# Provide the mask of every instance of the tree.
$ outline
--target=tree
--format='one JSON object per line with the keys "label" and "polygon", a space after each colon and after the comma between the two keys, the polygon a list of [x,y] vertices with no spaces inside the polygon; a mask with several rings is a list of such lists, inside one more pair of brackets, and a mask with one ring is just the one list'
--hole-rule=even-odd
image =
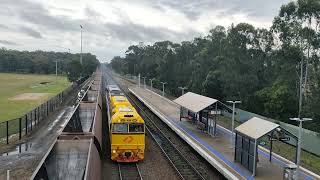
{"label": "tree", "polygon": [[[78,80],[81,74],[81,71],[82,67],[79,61],[80,60],[73,60],[67,64],[67,75],[68,79],[72,82],[74,82]],[[79,70],[80,68],[80,72]]]}
{"label": "tree", "polygon": [[[34,51],[35,52],[24,51],[8,50],[3,47],[0,51],[0,72],[9,72],[28,73],[51,74],[55,74],[56,67],[55,66],[57,60],[58,62],[58,74],[68,74],[68,67],[75,63],[72,61],[79,61],[80,54],[73,54],[60,52],[56,52]],[[94,55],[90,54],[91,53],[83,54],[83,66],[77,69],[78,72],[73,72],[73,75],[80,74],[84,77],[92,74],[95,70],[99,64],[99,62]],[[79,78],[80,76],[76,77],[71,77],[72,80]]]}
{"label": "tree", "polygon": [[[270,29],[257,28],[250,24],[246,23],[233,24],[229,27],[217,26],[210,30],[207,36],[196,37],[191,41],[184,41],[178,44],[170,41],[162,41],[146,46],[133,45],[129,47],[124,58],[114,58],[111,63],[112,67],[120,73],[140,74],[149,78],[155,78],[155,82],[164,81],[168,82],[165,88],[175,95],[181,94],[177,86],[187,86],[190,91],[218,99],[222,101],[236,99],[242,100],[241,107],[249,111],[287,122],[289,117],[296,117],[298,105],[300,65],[302,61],[306,78],[304,80],[304,98],[303,115],[316,119],[320,119],[320,90],[320,63],[319,59],[320,51],[320,0],[299,0],[283,4]],[[320,132],[320,121],[314,121],[303,126]]]}

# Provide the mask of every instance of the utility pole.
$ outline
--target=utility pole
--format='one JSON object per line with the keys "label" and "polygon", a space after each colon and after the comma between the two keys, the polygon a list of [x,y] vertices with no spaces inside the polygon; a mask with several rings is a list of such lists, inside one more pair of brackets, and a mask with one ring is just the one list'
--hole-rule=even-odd
{"label": "utility pole", "polygon": [[165,91],[164,87],[165,89],[165,84],[167,84],[167,82],[161,82],[162,84],[162,88],[163,86],[162,91],[162,95],[164,98]]}
{"label": "utility pole", "polygon": [[58,61],[56,59],[55,63],[56,71],[56,77],[58,73]]}
{"label": "utility pole", "polygon": [[181,89],[182,93],[183,96],[184,94],[184,90],[187,90],[187,87],[179,87],[177,88]]}
{"label": "utility pole", "polygon": [[144,89],[146,89],[146,81],[145,83],[146,77],[142,77],[144,80]]}
{"label": "utility pole", "polygon": [[298,118],[302,117],[301,116],[302,105],[303,91],[303,83],[302,85],[303,81],[303,76],[302,78],[303,74],[303,60],[301,60],[300,69],[301,67],[300,72],[300,78],[299,82],[300,80],[299,93],[299,105],[298,114]]}
{"label": "utility pole", "polygon": [[81,48],[80,59],[80,63],[82,66],[82,31],[83,27],[84,26],[80,25],[81,31]]}
{"label": "utility pole", "polygon": [[149,79],[151,87],[151,91],[153,88],[153,83],[152,83],[154,79]]}
{"label": "utility pole", "polygon": [[299,128],[298,143],[297,158],[297,163],[296,161],[297,169],[297,175],[299,175],[300,162],[301,152],[302,135],[302,122],[307,121],[312,121],[312,119],[310,118],[302,118],[298,117],[300,118],[290,118],[290,120],[294,121],[298,121],[299,123]]}
{"label": "utility pole", "polygon": [[139,72],[138,79],[138,87],[140,87],[140,74]]}
{"label": "utility pole", "polygon": [[234,146],[234,126],[235,112],[235,104],[238,104],[242,102],[240,101],[227,101],[227,102],[232,104],[232,128],[231,126],[232,133],[230,141],[231,145],[231,148],[235,147]]}

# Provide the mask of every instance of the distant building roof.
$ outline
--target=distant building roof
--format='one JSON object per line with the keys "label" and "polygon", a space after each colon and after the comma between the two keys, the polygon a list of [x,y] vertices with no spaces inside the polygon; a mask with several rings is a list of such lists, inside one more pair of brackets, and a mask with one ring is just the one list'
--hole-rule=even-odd
{"label": "distant building roof", "polygon": [[200,111],[217,102],[218,100],[204,96],[190,92],[187,93],[174,100],[174,102],[185,108],[186,108],[196,113]]}
{"label": "distant building roof", "polygon": [[234,129],[237,131],[245,135],[254,139],[258,139],[263,136],[275,129],[279,127],[279,125],[274,123],[260,118],[254,117],[250,119],[236,128]]}

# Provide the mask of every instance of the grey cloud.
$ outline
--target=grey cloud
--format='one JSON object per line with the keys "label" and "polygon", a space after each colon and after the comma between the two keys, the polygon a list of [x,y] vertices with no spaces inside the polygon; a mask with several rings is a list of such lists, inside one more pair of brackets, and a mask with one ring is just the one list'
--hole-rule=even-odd
{"label": "grey cloud", "polygon": [[[177,32],[168,28],[149,26],[142,24],[145,22],[132,22],[129,15],[117,5],[113,8],[112,12],[118,16],[118,23],[108,23],[102,24],[106,21],[95,20],[96,17],[104,17],[98,12],[89,6],[84,10],[87,19],[74,19],[68,16],[64,16],[52,15],[48,9],[37,1],[29,0],[0,0],[0,22],[10,21],[12,19],[16,21],[12,23],[8,22],[8,30],[5,30],[7,24],[0,26],[1,31],[16,32],[22,32],[17,26],[21,24],[33,29],[22,31],[33,37],[42,37],[41,33],[36,30],[40,29],[47,32],[48,42],[42,43],[55,43],[60,35],[75,35],[76,37],[66,38],[70,41],[78,42],[77,39],[80,34],[79,24],[84,25],[84,32],[85,42],[92,41],[96,41],[103,42],[98,45],[92,46],[90,50],[94,52],[99,52],[101,56],[112,52],[105,52],[107,48],[101,47],[103,43],[110,40],[114,44],[110,48],[114,54],[119,54],[120,49],[124,49],[132,43],[142,41],[152,43],[155,41],[164,40],[179,42],[183,40],[189,40],[199,34],[190,28],[181,32]],[[143,14],[143,8],[152,8],[156,10],[164,12],[171,8],[174,11],[179,12],[192,21],[198,20],[201,16],[209,12],[221,12],[219,17],[214,18],[227,17],[239,13],[244,13],[248,14],[250,18],[255,18],[262,21],[271,22],[272,18],[276,15],[278,10],[282,4],[291,0],[271,0],[267,1],[249,0],[190,0],[133,0],[129,1],[125,0],[111,0],[114,1],[122,1],[125,3],[130,3],[140,7]],[[65,9],[62,7],[48,7],[50,10],[54,9],[69,12],[78,10]],[[10,41],[0,41],[1,44],[11,45],[15,44],[11,38]],[[23,47],[24,43],[17,35],[17,42],[22,43],[18,48]],[[82,6],[86,3],[78,3]],[[27,49],[31,46],[25,46]]]}
{"label": "grey cloud", "polygon": [[43,7],[44,6],[38,3],[25,0],[14,0],[16,1],[8,0],[1,0],[0,7],[0,9],[6,9],[8,12],[5,13],[11,13],[9,17],[17,17],[20,19],[36,25],[43,26],[47,28],[50,28],[54,30],[75,30],[78,26],[79,25],[75,26],[75,22],[68,17],[62,16],[52,16],[47,9]]}
{"label": "grey cloud", "polygon": [[61,16],[50,16],[47,12],[43,11],[36,11],[27,12],[29,11],[25,11],[20,13],[20,18],[34,24],[55,30],[64,30],[62,31],[69,30],[73,31],[78,27],[80,23],[78,24],[76,24],[71,20],[67,17]]}
{"label": "grey cloud", "polygon": [[165,11],[168,7],[178,11],[182,13],[190,20],[196,20],[204,13],[211,11],[225,11],[225,13],[220,15],[228,16],[242,12],[243,13],[247,13],[249,16],[254,17],[272,18],[276,15],[278,10],[282,4],[289,2],[291,0],[271,0],[267,1],[251,0],[245,0],[247,1],[239,0],[196,0],[198,1],[190,0],[186,0],[182,1],[178,0],[147,0],[143,1],[139,0],[135,0],[136,3],[143,3],[155,8],[156,9]]}
{"label": "grey cloud", "polygon": [[99,17],[102,15],[96,11],[95,10],[88,7],[86,7],[85,10],[86,15],[89,17],[96,17],[94,18]]}
{"label": "grey cloud", "polygon": [[75,12],[75,11],[71,9],[58,7],[52,6],[49,7],[56,10],[58,10],[68,12]]}
{"label": "grey cloud", "polygon": [[124,41],[146,41],[150,42],[160,40],[168,40],[166,39],[175,40],[180,40],[186,37],[191,36],[195,33],[194,31],[190,30],[185,33],[181,33],[167,29],[168,28],[156,27],[150,27],[139,24],[134,23],[129,23],[119,24],[109,23],[105,24],[105,28],[106,27],[113,38],[117,38]]}
{"label": "grey cloud", "polygon": [[6,25],[0,24],[0,29],[7,29],[5,30],[9,29]]}
{"label": "grey cloud", "polygon": [[0,40],[0,44],[7,45],[20,45],[18,44],[17,43],[5,40]]}
{"label": "grey cloud", "polygon": [[31,28],[27,27],[20,27],[19,30],[20,31],[27,34],[28,35],[35,38],[41,39],[42,37],[41,33]]}

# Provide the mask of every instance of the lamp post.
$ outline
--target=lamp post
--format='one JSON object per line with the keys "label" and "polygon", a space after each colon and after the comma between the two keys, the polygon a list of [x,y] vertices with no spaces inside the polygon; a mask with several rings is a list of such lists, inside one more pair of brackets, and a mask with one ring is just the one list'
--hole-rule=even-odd
{"label": "lamp post", "polygon": [[151,88],[151,91],[153,87],[153,83],[152,83],[154,79],[149,79]]}
{"label": "lamp post", "polygon": [[187,90],[187,87],[179,87],[177,88],[181,89],[182,93],[183,96],[184,94],[184,90]]}
{"label": "lamp post", "polygon": [[56,77],[58,73],[58,60],[55,61],[56,73]]}
{"label": "lamp post", "polygon": [[146,81],[145,83],[146,77],[142,77],[144,80],[144,89],[146,89]]}
{"label": "lamp post", "polygon": [[162,88],[163,86],[162,91],[162,95],[164,98],[164,93],[165,89],[163,88],[165,88],[165,84],[167,84],[167,82],[161,82],[162,84]]}
{"label": "lamp post", "polygon": [[81,48],[80,59],[80,63],[82,66],[82,33],[83,27],[84,26],[80,25],[81,33]]}
{"label": "lamp post", "polygon": [[302,134],[302,122],[306,121],[310,121],[313,119],[309,118],[290,118],[290,120],[294,121],[298,121],[299,123],[299,128],[298,143],[297,158],[297,163],[296,161],[297,169],[297,174],[299,174],[300,158],[301,154],[301,150]]}
{"label": "lamp post", "polygon": [[231,148],[235,147],[234,146],[234,120],[235,116],[234,118],[235,114],[235,104],[238,104],[242,102],[240,101],[227,101],[228,103],[232,103],[232,128],[231,126],[232,133],[230,141],[231,145]]}
{"label": "lamp post", "polygon": [[140,87],[140,78],[141,76],[139,72],[138,77],[138,87]]}

